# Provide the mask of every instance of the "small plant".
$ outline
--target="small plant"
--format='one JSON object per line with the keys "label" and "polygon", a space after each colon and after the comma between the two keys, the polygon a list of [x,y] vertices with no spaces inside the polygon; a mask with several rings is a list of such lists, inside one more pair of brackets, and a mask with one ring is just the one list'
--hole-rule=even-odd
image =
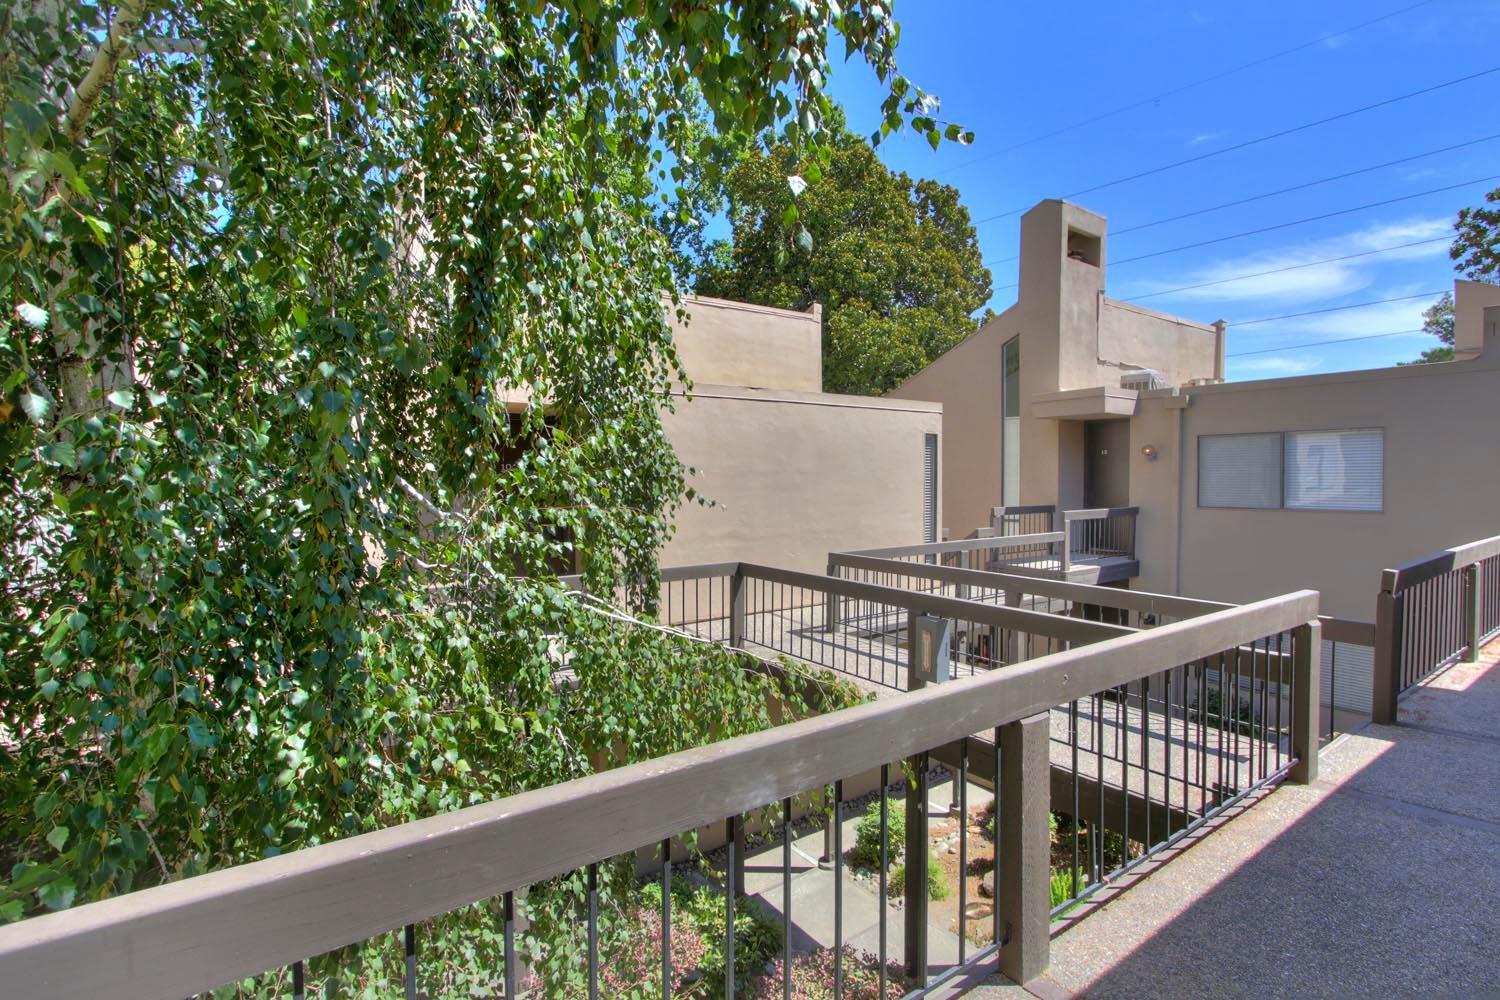
{"label": "small plant", "polygon": [[[1050,906],[1054,908],[1071,899],[1075,896],[1074,870],[1067,868],[1051,870],[1049,884]],[[1076,884],[1077,891],[1082,891],[1087,885],[1087,877],[1085,872],[1078,870]]]}
{"label": "small plant", "polygon": [[[880,804],[878,799],[871,803],[857,823],[854,847],[847,853],[850,865],[861,870],[878,871],[880,863]],[[902,855],[903,847],[901,839],[895,835],[889,814],[886,832],[887,863],[895,862]]]}
{"label": "small plant", "polygon": [[[927,860],[927,890],[929,900],[937,901],[947,898],[950,891],[940,864],[934,857],[929,856]],[[889,882],[889,894],[893,897],[899,897],[904,894],[906,869],[904,864],[897,864],[891,870]]]}

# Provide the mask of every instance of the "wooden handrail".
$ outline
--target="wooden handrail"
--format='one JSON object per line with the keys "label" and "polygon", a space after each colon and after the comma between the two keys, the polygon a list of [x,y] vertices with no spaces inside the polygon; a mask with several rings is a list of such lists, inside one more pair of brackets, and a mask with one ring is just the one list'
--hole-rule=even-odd
{"label": "wooden handrail", "polygon": [[942,582],[1057,598],[1147,613],[1159,613],[1181,618],[1192,617],[1230,608],[1233,604],[1088,584],[1062,581],[1036,575],[971,569],[887,559],[855,553],[830,553],[829,558],[830,569],[840,566],[921,578]]}

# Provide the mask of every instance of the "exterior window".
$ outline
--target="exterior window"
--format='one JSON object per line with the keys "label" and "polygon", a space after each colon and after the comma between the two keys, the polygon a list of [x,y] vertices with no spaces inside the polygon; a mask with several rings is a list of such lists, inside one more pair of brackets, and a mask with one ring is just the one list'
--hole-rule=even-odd
{"label": "exterior window", "polygon": [[1282,434],[1272,433],[1199,436],[1198,487],[1199,507],[1211,507],[1272,509],[1281,507]]}
{"label": "exterior window", "polygon": [[1002,382],[1002,485],[1001,496],[1003,505],[1015,505],[1020,503],[1020,359],[1019,355],[1020,337],[1013,337],[1002,346],[1003,377]]}
{"label": "exterior window", "polygon": [[926,434],[924,442],[923,467],[923,497],[922,501],[923,541],[927,543],[937,542],[938,450],[938,434]]}
{"label": "exterior window", "polygon": [[1290,509],[1380,511],[1383,505],[1383,433],[1379,428],[1287,433],[1285,437],[1285,506]]}
{"label": "exterior window", "polygon": [[1199,436],[1198,493],[1200,507],[1378,512],[1383,509],[1383,431],[1379,429],[1332,430]]}

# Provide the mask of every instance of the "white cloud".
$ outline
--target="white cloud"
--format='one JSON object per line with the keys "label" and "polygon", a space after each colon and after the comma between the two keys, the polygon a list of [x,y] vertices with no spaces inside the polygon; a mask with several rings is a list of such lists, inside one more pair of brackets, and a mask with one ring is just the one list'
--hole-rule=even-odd
{"label": "white cloud", "polygon": [[[1267,252],[1259,252],[1210,262],[1163,281],[1133,289],[1137,294],[1185,286],[1204,285],[1175,293],[1175,297],[1194,300],[1243,303],[1260,299],[1294,303],[1339,297],[1370,286],[1374,280],[1370,270],[1378,264],[1437,256],[1447,252],[1443,241],[1331,263],[1309,263],[1441,237],[1451,231],[1451,217],[1443,216],[1377,224],[1343,234]],[[1236,275],[1256,275],[1239,279]]]}
{"label": "white cloud", "polygon": [[1276,377],[1303,374],[1317,369],[1322,362],[1322,358],[1315,356],[1294,358],[1272,355],[1263,357],[1236,359],[1230,359],[1227,363],[1231,371],[1231,378],[1248,377]]}
{"label": "white cloud", "polygon": [[1203,132],[1195,135],[1188,139],[1187,146],[1197,146],[1211,141],[1218,138],[1222,137],[1223,132]]}

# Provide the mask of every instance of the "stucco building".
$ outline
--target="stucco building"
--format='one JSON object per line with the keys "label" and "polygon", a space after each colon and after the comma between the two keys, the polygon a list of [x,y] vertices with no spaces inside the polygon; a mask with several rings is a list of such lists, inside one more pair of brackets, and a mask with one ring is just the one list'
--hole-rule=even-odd
{"label": "stucco building", "polygon": [[1070,203],[1046,200],[1023,216],[1018,302],[892,393],[892,398],[939,401],[943,407],[942,522],[955,538],[987,525],[995,505],[1050,504],[1058,508],[1136,506],[1137,588],[1241,603],[1302,585],[1321,591],[1324,613],[1369,621],[1380,570],[1433,550],[1500,531],[1500,456],[1493,413],[1500,391],[1500,285],[1456,282],[1457,359],[1450,363],[1224,383],[1225,326],[1173,317],[1116,301],[1106,295],[1108,230],[1105,219]]}
{"label": "stucco building", "polygon": [[693,387],[676,393],[675,410],[664,415],[664,425],[680,460],[689,468],[688,482],[707,503],[687,502],[676,515],[674,536],[660,555],[661,566],[736,560],[822,572],[828,551],[937,540],[941,489],[936,473],[942,427],[942,406],[930,401],[847,396],[822,392],[821,316],[818,307],[804,313],[697,296],[686,300],[687,323],[678,322],[674,340]]}

